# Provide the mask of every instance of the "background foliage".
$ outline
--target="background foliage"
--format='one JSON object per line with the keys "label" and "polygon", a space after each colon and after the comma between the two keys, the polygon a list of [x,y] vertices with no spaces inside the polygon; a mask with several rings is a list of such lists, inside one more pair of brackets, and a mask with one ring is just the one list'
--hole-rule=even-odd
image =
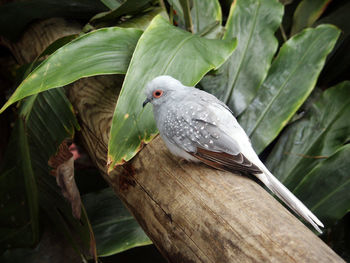
{"label": "background foliage", "polygon": [[[60,144],[68,139],[79,145],[79,140],[73,136],[79,128],[72,106],[65,96],[63,86],[84,77],[111,74],[125,75],[114,116],[109,147],[109,169],[131,159],[139,150],[143,142],[149,142],[157,132],[150,109],[141,107],[144,96],[142,88],[147,81],[160,74],[169,74],[179,79],[186,85],[194,85],[215,95],[229,106],[252,140],[255,149],[266,162],[269,169],[310,208],[327,226],[322,238],[345,259],[350,259],[350,252],[346,244],[350,242],[349,218],[350,200],[349,154],[350,112],[349,52],[346,47],[349,43],[349,5],[348,1],[312,0],[293,1],[261,0],[238,1],[223,0],[161,1],[141,0],[96,0],[46,1],[30,0],[1,4],[0,9],[0,59],[4,62],[0,69],[1,93],[9,96],[11,88],[16,88],[12,95],[1,101],[3,105],[0,116],[2,139],[1,144],[7,151],[1,151],[0,190],[0,249],[2,262],[16,262],[25,256],[31,262],[43,260],[42,250],[47,254],[57,253],[50,243],[50,237],[60,241],[73,262],[102,256],[101,262],[108,262],[110,256],[119,253],[119,257],[128,257],[121,251],[152,243],[113,193],[106,186],[88,160],[80,167],[76,159],[76,179],[82,198],[81,216],[79,220],[72,215],[70,203],[64,199],[47,162],[57,151]],[[59,39],[42,51],[40,55],[24,64],[11,58],[10,52],[26,30],[38,20],[51,17],[62,17],[79,23],[82,32]],[[152,261],[162,261],[161,257],[153,252]],[[15,102],[20,102],[11,110],[3,111]],[[127,256],[133,259],[132,251]]]}

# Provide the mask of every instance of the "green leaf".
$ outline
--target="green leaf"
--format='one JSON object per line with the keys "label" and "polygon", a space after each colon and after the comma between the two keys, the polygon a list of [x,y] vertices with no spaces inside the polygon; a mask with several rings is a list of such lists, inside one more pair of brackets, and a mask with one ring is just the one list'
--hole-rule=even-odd
{"label": "green leaf", "polygon": [[106,74],[110,74],[125,73],[133,51],[140,36],[142,31],[135,29],[127,29],[114,27],[99,30],[86,34],[76,39],[59,49],[41,64],[25,79],[6,103],[1,109],[0,113],[4,111],[8,106],[28,96],[47,90],[63,86],[68,84],[80,78],[97,75]]}
{"label": "green leaf", "polygon": [[274,34],[281,22],[283,14],[283,7],[277,0],[237,0],[232,4],[229,17],[226,25],[224,39],[230,39],[236,37],[238,41],[237,49],[229,59],[218,71],[214,76],[208,75],[200,82],[203,89],[213,94],[228,105],[233,111],[236,116],[242,113],[254,98],[263,80],[266,76],[273,56],[277,49],[278,44]]}
{"label": "green leaf", "polygon": [[91,19],[90,23],[95,26],[105,22],[114,21],[118,19],[120,17],[124,15],[133,15],[151,6],[151,2],[154,0],[130,0],[126,1],[115,9],[111,11],[101,13],[96,15]]}
{"label": "green leaf", "polygon": [[121,5],[122,5],[125,0],[101,0],[102,3],[110,9],[113,10],[111,9],[115,9],[117,8]]}
{"label": "green leaf", "polygon": [[54,17],[61,17],[79,19],[88,19],[95,14],[107,10],[107,9],[101,2],[94,0],[29,0],[27,1],[18,1],[5,4],[0,7],[0,34],[12,40],[16,40],[20,35],[21,33],[29,23],[37,19],[42,19]]}
{"label": "green leaf", "polygon": [[340,80],[348,79],[348,73],[350,66],[350,53],[348,48],[350,41],[350,25],[348,17],[350,12],[350,1],[347,1],[345,4],[341,5],[335,10],[316,22],[315,24],[322,24],[326,23],[335,25],[343,31],[339,38],[335,47],[332,52],[327,59],[326,65],[322,72],[320,82],[322,86],[329,86],[329,84],[336,83]]}
{"label": "green leaf", "polygon": [[267,76],[256,97],[246,110],[240,117],[240,123],[247,133],[251,138],[253,146],[257,153],[260,153],[267,145],[273,141],[310,94],[315,85],[319,74],[325,62],[326,57],[330,52],[334,46],[339,34],[339,30],[330,25],[322,25],[314,29],[307,29],[290,39],[282,46],[278,55],[271,67]]}
{"label": "green leaf", "polygon": [[30,150],[28,141],[25,132],[25,128],[23,120],[19,120],[18,124],[19,126],[19,135],[16,139],[18,140],[19,148],[19,157],[22,162],[21,166],[25,185],[28,205],[31,222],[31,227],[33,235],[33,243],[37,242],[39,238],[39,225],[38,216],[39,212],[38,197],[38,192],[35,175],[32,167]]}
{"label": "green leaf", "polygon": [[168,4],[172,6],[174,11],[175,11],[176,15],[177,19],[178,18],[177,22],[179,27],[185,29],[185,23],[184,14],[182,6],[180,2],[180,0],[167,0]]}
{"label": "green leaf", "polygon": [[85,206],[95,235],[98,255],[101,256],[109,256],[137,246],[147,245],[152,243],[143,231],[137,222],[124,206],[110,187],[99,192],[86,194],[82,198],[83,202]]}
{"label": "green leaf", "polygon": [[[221,7],[219,1],[215,0],[193,0],[190,12],[193,28],[193,32],[199,34],[204,35],[208,38],[217,38],[218,34],[221,29],[222,17]],[[176,12],[179,19],[179,25],[181,28],[185,28],[185,21],[183,9],[181,5],[179,0],[170,0],[168,1],[173,7]]]}
{"label": "green leaf", "polygon": [[350,82],[348,81],[340,84],[325,91],[319,99],[307,109],[304,117],[293,123],[289,126],[279,139],[268,158],[266,163],[268,168],[290,189],[294,189],[306,174],[310,172],[316,165],[331,155],[345,143],[350,139]]}
{"label": "green leaf", "polygon": [[194,32],[199,34],[204,35],[208,38],[216,38],[217,34],[221,30],[222,16],[221,7],[219,1],[215,0],[195,0],[191,9],[191,14]]}
{"label": "green leaf", "polygon": [[[4,178],[7,182],[3,184],[10,192],[8,200],[12,201],[12,195],[19,201],[15,203],[6,201],[6,204],[9,208],[9,222],[13,217],[15,225],[11,236],[23,245],[24,241],[28,240],[27,230],[19,223],[23,221],[29,226],[38,221],[33,219],[29,220],[26,216],[20,217],[21,221],[17,221],[17,208],[19,211],[19,215],[23,214],[26,208],[28,202],[19,195],[24,187],[20,185],[23,180],[23,176],[34,172],[36,181],[35,187],[38,189],[39,205],[54,222],[53,226],[59,228],[60,232],[65,235],[80,256],[85,258],[85,254],[90,248],[94,249],[93,235],[89,227],[88,219],[83,209],[82,217],[80,221],[76,220],[72,215],[70,204],[64,199],[56,183],[55,179],[50,173],[50,169],[48,165],[48,160],[56,151],[58,146],[63,140],[74,136],[74,129],[79,127],[75,118],[72,107],[68,100],[65,96],[62,89],[54,89],[33,96],[24,101],[20,110],[20,121],[24,121],[24,130],[20,134],[14,133],[14,142],[21,148],[28,146],[28,149],[20,150],[10,145],[10,152],[16,157],[6,156],[13,159],[17,162],[15,169],[24,164],[31,164],[25,166],[25,172],[21,171],[23,170],[11,172],[11,177]],[[31,199],[37,198],[35,190],[32,186],[28,195]],[[2,237],[11,233],[2,228]],[[6,242],[5,244],[12,247],[17,244]],[[26,155],[18,155],[18,153],[25,151]]]}
{"label": "green leaf", "polygon": [[325,10],[328,5],[331,1],[332,0],[304,0],[299,3],[299,4],[296,10],[295,11],[293,18],[293,25],[291,31],[291,35],[293,35],[299,32],[304,28],[312,26],[315,21],[320,17]]}
{"label": "green leaf", "polygon": [[38,191],[36,181],[31,162],[28,141],[25,132],[23,120],[19,119],[16,123],[6,153],[4,162],[5,166],[0,177],[0,195],[1,199],[0,204],[0,230],[1,236],[0,241],[1,247],[14,247],[35,245],[39,238],[39,226],[38,211],[39,207],[38,196]]}
{"label": "green leaf", "polygon": [[145,98],[142,90],[146,83],[158,75],[170,75],[180,80],[186,85],[195,85],[203,76],[208,71],[221,65],[233,51],[235,44],[234,40],[227,41],[207,39],[194,35],[172,26],[164,19],[160,16],[156,16],[148,28],[141,37],[138,43],[129,66],[117,104],[112,123],[109,145],[109,170],[113,169],[114,165],[122,163],[131,159],[140,149],[143,143],[149,142],[157,133],[153,115],[150,107],[142,108],[142,103]]}
{"label": "green leaf", "polygon": [[181,5],[184,17],[185,26],[185,30],[186,30],[192,33],[194,32],[193,30],[193,26],[192,21],[190,9],[190,0],[179,0],[179,1]]}
{"label": "green leaf", "polygon": [[350,166],[350,144],[347,144],[323,162],[319,164],[308,174],[304,178],[296,188],[294,192],[320,219],[328,224],[334,224],[336,220],[341,219],[346,213],[350,211],[350,178],[349,174]]}
{"label": "green leaf", "polygon": [[21,116],[26,122],[26,135],[27,133],[30,148],[32,165],[36,175],[39,191],[39,200],[40,206],[52,220],[54,226],[58,228],[60,232],[66,236],[66,238],[79,255],[85,257],[86,251],[89,251],[93,237],[89,225],[89,221],[82,207],[82,217],[80,221],[73,217],[70,205],[63,197],[54,177],[50,173],[51,168],[48,165],[48,161],[51,156],[56,153],[59,145],[66,139],[73,139],[75,131],[79,126],[75,117],[72,106],[63,92],[63,88],[59,88],[43,92],[26,99],[19,111]]}
{"label": "green leaf", "polygon": [[140,29],[144,31],[148,26],[153,19],[153,18],[159,14],[160,14],[165,18],[167,18],[167,14],[164,10],[163,8],[159,7],[158,8],[154,8],[147,12],[142,13],[142,15],[140,16],[135,16],[128,20],[124,22],[124,21],[120,24],[118,24],[119,27],[128,28],[135,28]]}

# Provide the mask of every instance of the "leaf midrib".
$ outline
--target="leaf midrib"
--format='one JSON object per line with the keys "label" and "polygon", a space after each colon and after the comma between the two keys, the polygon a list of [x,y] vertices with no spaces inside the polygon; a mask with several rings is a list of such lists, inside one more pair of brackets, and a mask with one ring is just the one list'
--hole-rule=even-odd
{"label": "leaf midrib", "polygon": [[183,46],[186,42],[190,40],[190,39],[195,37],[195,35],[192,35],[191,33],[191,35],[185,38],[179,43],[177,48],[174,51],[167,63],[165,67],[162,71],[162,75],[164,75],[167,71],[169,67],[172,63],[176,56],[178,52]]}
{"label": "leaf midrib", "polygon": [[301,59],[299,61],[294,68],[292,72],[287,78],[283,84],[279,88],[277,93],[273,98],[268,104],[266,108],[263,111],[263,112],[256,122],[254,127],[249,136],[252,137],[255,132],[257,128],[260,124],[265,116],[268,110],[270,110],[270,109],[272,105],[279,96],[284,88],[295,73],[298,69],[301,64],[304,60],[306,56],[318,40],[321,37],[318,34],[314,41],[308,48]]}
{"label": "leaf midrib", "polygon": [[343,188],[348,184],[350,183],[350,177],[349,179],[335,189],[323,198],[310,209],[311,211],[315,211],[315,209],[316,209],[321,205],[335,194],[342,188]]}
{"label": "leaf midrib", "polygon": [[104,221],[101,223],[94,225],[94,228],[96,228],[104,226],[117,224],[121,222],[129,221],[133,221],[133,217],[131,216],[127,216],[121,219],[115,219],[115,218],[105,221]]}
{"label": "leaf midrib", "polygon": [[[234,79],[231,85],[230,85],[231,87],[228,95],[226,99],[225,97],[225,101],[226,105],[228,101],[230,101],[233,94],[234,87],[237,81],[239,75],[242,68],[241,66],[244,60],[249,46],[253,35],[254,30],[255,31],[257,19],[258,15],[257,15],[260,9],[261,5],[261,1],[258,1],[258,6],[256,9],[255,15],[254,16],[253,25],[251,28],[249,35],[247,44],[245,47],[243,54],[239,63],[238,69],[235,76],[234,75]],[[231,56],[230,60],[232,58]]]}
{"label": "leaf midrib", "polygon": [[[348,103],[344,103],[343,107],[341,107],[337,114],[334,117],[331,121],[329,121],[325,128],[321,129],[321,132],[315,137],[313,138],[316,138],[310,146],[306,148],[304,152],[306,156],[308,154],[310,150],[315,144],[326,132],[326,131],[328,132],[329,127],[341,116],[343,112],[346,108],[347,105],[348,107]],[[294,165],[287,176],[281,181],[282,183],[286,181],[287,177],[288,179],[289,177],[293,170],[294,172],[295,167],[297,167],[301,161],[302,160],[304,159],[300,158],[298,162]],[[299,186],[297,185],[294,189],[293,191]]]}

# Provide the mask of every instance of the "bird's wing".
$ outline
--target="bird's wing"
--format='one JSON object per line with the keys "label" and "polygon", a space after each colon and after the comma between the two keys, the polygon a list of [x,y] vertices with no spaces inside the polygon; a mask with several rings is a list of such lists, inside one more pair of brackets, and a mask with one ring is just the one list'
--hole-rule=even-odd
{"label": "bird's wing", "polygon": [[194,103],[192,99],[191,103],[184,102],[172,112],[169,114],[176,114],[176,116],[169,119],[175,119],[182,123],[181,129],[174,129],[174,122],[170,121],[165,128],[167,138],[173,143],[194,157],[207,164],[218,169],[233,172],[247,173],[254,174],[261,173],[261,170],[255,165],[241,152],[240,145],[230,136],[218,126],[219,122],[220,122],[216,115],[209,109],[207,104],[198,102]]}
{"label": "bird's wing", "polygon": [[261,173],[261,170],[255,165],[251,162],[241,153],[234,155],[223,152],[218,152],[212,151],[198,147],[197,146],[197,151],[193,153],[189,153],[206,164],[212,167],[222,170],[229,171],[235,173],[239,172],[244,173],[254,174]]}

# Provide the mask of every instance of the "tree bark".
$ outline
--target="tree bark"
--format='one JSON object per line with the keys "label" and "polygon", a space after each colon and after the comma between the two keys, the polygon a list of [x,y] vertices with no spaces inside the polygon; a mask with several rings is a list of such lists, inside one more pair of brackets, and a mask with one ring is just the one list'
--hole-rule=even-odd
{"label": "tree bark", "polygon": [[76,22],[68,21],[62,18],[49,18],[51,19],[42,20],[31,24],[23,33],[20,39],[16,42],[12,42],[5,38],[0,35],[0,45],[4,45],[9,49],[19,65],[30,63],[39,55],[52,43],[56,40],[65,36],[81,33],[82,25]]}
{"label": "tree bark", "polygon": [[203,165],[186,163],[172,156],[168,151],[159,136],[149,144],[130,162],[108,174],[106,162],[108,140],[112,116],[117,99],[118,91],[115,87],[120,87],[122,77],[102,77],[84,79],[77,82],[67,92],[80,120],[82,136],[91,157],[113,189],[134,216],[165,258],[170,262],[343,262],[343,260],[258,184],[246,177],[216,170]]}

